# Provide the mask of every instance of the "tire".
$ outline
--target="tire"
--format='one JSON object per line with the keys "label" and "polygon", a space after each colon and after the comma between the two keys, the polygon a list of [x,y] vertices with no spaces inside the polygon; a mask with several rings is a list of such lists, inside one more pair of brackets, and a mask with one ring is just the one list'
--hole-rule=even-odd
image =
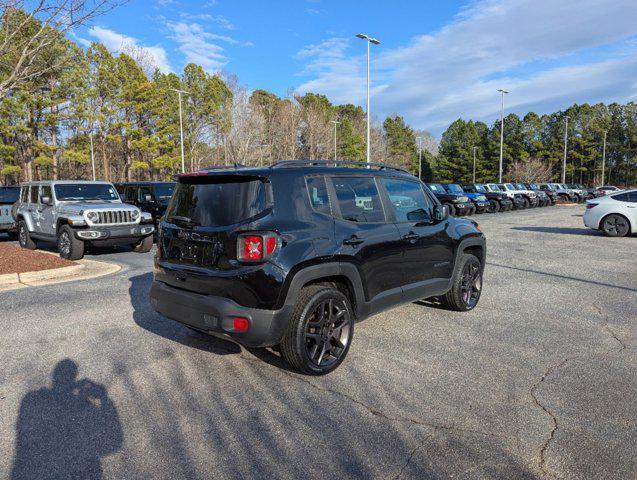
{"label": "tire", "polygon": [[624,216],[617,214],[610,214],[603,218],[600,222],[600,227],[604,234],[611,237],[624,237],[630,233],[630,224],[628,220]]}
{"label": "tire", "polygon": [[147,253],[152,249],[154,241],[152,235],[149,235],[141,240],[137,243],[132,245],[133,251],[139,253]]}
{"label": "tire", "polygon": [[455,207],[450,203],[446,203],[443,205],[447,205],[449,210],[449,216],[456,216],[457,214]]}
{"label": "tire", "polygon": [[476,214],[476,210],[477,210],[475,206],[472,206],[468,213],[467,214],[468,216],[472,216],[472,215]]}
{"label": "tire", "polygon": [[498,201],[496,200],[490,200],[489,202],[490,204],[487,210],[488,213],[497,213],[500,209],[500,205]]}
{"label": "tire", "polygon": [[59,231],[57,241],[58,250],[60,257],[69,260],[78,260],[84,257],[85,244],[83,241],[76,238],[72,229],[67,225],[63,225]]}
{"label": "tire", "polygon": [[[301,290],[297,302],[284,333],[280,347],[282,355],[293,368],[302,373],[310,375],[321,375],[329,373],[338,367],[346,356],[352,341],[354,329],[354,316],[348,298],[333,287],[322,285],[310,285]],[[329,311],[332,315],[332,323],[324,313]]]}
{"label": "tire", "polygon": [[468,311],[474,309],[480,298],[482,286],[482,267],[478,258],[473,255],[463,253],[459,257],[455,266],[452,281],[452,287],[441,299],[444,306],[451,310],[458,311]]}
{"label": "tire", "polygon": [[528,199],[526,198],[522,198],[523,202],[522,209],[528,209],[530,205],[530,203]]}
{"label": "tire", "polygon": [[38,247],[36,243],[30,236],[27,225],[25,221],[21,220],[18,225],[18,237],[19,245],[23,248],[25,248],[30,250],[34,250]]}

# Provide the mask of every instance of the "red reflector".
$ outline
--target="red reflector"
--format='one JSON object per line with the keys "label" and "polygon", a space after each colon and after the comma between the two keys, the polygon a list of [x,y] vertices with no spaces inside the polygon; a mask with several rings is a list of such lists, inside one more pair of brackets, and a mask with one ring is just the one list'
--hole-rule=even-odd
{"label": "red reflector", "polygon": [[249,326],[249,324],[248,319],[241,317],[236,317],[234,318],[233,319],[233,329],[236,331],[247,331]]}
{"label": "red reflector", "polygon": [[276,237],[272,236],[268,237],[267,236],[266,245],[266,251],[267,255],[271,255],[274,251],[276,249],[277,241]]}
{"label": "red reflector", "polygon": [[263,256],[263,240],[261,236],[250,235],[242,237],[243,243],[243,259],[248,260],[260,260]]}
{"label": "red reflector", "polygon": [[591,209],[596,206],[597,206],[597,204],[591,203],[587,203],[586,207],[587,209]]}

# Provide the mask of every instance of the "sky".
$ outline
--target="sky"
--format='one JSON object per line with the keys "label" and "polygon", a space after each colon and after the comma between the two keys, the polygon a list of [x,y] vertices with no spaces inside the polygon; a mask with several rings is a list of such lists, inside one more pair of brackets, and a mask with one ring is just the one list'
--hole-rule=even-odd
{"label": "sky", "polygon": [[481,120],[491,124],[500,116],[500,88],[510,91],[505,98],[505,114],[548,113],[579,103],[637,101],[637,0],[473,0],[413,1],[289,0],[157,0],[131,0],[73,33],[74,40],[85,46],[98,40],[115,53],[130,47],[145,50],[161,71],[179,73],[188,62],[196,62],[212,73],[222,70],[237,75],[241,84],[250,89],[265,89],[282,96],[310,91],[325,94],[332,102],[365,105],[366,83],[366,44],[354,35],[362,32],[381,41],[371,47],[371,115],[380,120],[391,114],[401,114],[412,127],[439,135],[457,118]]}

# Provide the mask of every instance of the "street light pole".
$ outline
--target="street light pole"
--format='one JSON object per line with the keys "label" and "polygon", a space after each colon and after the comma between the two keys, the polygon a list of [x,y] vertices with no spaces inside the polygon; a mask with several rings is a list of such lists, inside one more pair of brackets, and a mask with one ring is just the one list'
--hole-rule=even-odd
{"label": "street light pole", "polygon": [[332,120],[329,122],[334,124],[334,160],[336,163],[337,159],[337,125],[341,123],[341,122],[333,120]]}
{"label": "street light pole", "polygon": [[501,94],[501,132],[500,147],[499,170],[499,183],[502,183],[503,159],[503,122],[504,100],[504,95],[510,93],[503,89],[497,89]]}
{"label": "street light pole", "polygon": [[95,162],[94,158],[93,137],[93,126],[91,126],[91,129],[89,133],[90,145],[90,149],[92,168],[92,173],[93,181],[96,181]]}
{"label": "street light pole", "polygon": [[363,39],[367,41],[367,93],[366,98],[367,120],[367,139],[366,160],[369,164],[371,160],[370,139],[370,46],[372,43],[376,45],[380,44],[380,41],[374,38],[372,38],[364,34],[356,34],[356,37]]}
{"label": "street light pole", "polygon": [[422,143],[423,137],[418,136],[420,137],[415,137],[418,142],[418,155],[419,159],[418,170],[418,177],[422,182]]}
{"label": "street light pole", "polygon": [[473,148],[473,183],[477,182],[476,181],[476,152],[477,148],[475,145]]}
{"label": "street light pole", "polygon": [[566,180],[566,173],[567,151],[568,129],[568,123],[569,117],[565,115],[565,124],[564,145],[563,163],[562,180],[562,184],[564,184]]}
{"label": "street light pole", "polygon": [[601,182],[600,186],[604,186],[605,167],[606,145],[607,131],[604,131],[603,142],[603,156],[602,163]]}
{"label": "street light pole", "polygon": [[171,88],[170,90],[174,91],[178,93],[179,111],[180,135],[181,158],[182,168],[182,173],[185,173],[185,164],[184,149],[183,130],[182,109],[182,105],[181,94],[190,94],[190,92],[185,91]]}

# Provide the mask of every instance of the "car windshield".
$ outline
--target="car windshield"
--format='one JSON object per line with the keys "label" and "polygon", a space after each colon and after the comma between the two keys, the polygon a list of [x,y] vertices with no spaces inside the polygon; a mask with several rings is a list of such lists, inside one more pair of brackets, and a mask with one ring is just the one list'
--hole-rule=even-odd
{"label": "car windshield", "polygon": [[20,188],[16,187],[0,187],[0,203],[14,203],[18,201]]}
{"label": "car windshield", "polygon": [[512,185],[514,184],[508,183],[503,185],[505,186],[505,187],[510,190],[515,190],[516,188]]}
{"label": "car windshield", "polygon": [[84,184],[56,184],[54,187],[56,199],[60,201],[89,201],[93,200],[110,201],[115,201],[119,200],[119,196],[115,188],[112,184],[105,184],[97,183],[95,184],[88,183]]}
{"label": "car windshield", "polygon": [[516,187],[521,190],[525,190],[526,188],[527,187],[523,184],[519,183],[514,185],[516,186]]}
{"label": "car windshield", "polygon": [[533,190],[538,190],[539,188],[537,184],[533,183],[529,184],[529,187]]}
{"label": "car windshield", "polygon": [[154,189],[155,195],[158,200],[167,201],[171,198],[175,187],[175,183],[162,183],[154,185]]}
{"label": "car windshield", "polygon": [[499,186],[495,184],[488,184],[489,189],[494,192],[499,192],[503,191],[499,188]]}
{"label": "car windshield", "polygon": [[480,193],[486,193],[487,191],[484,186],[477,184],[475,186],[476,191]]}
{"label": "car windshield", "polygon": [[464,193],[463,189],[457,184],[448,184],[447,187],[448,190],[453,193],[462,194]]}
{"label": "car windshield", "polygon": [[439,184],[428,184],[429,187],[432,191],[441,193],[445,193],[445,189]]}

